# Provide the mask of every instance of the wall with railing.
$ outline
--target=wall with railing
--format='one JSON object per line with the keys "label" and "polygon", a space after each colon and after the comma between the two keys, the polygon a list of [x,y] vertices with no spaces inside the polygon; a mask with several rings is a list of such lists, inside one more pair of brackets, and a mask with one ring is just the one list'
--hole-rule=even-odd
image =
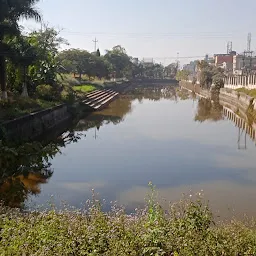
{"label": "wall with railing", "polygon": [[224,87],[227,88],[234,89],[243,88],[252,89],[256,89],[256,75],[246,75],[248,76],[242,75],[244,76],[240,75],[242,76],[229,76],[224,79]]}

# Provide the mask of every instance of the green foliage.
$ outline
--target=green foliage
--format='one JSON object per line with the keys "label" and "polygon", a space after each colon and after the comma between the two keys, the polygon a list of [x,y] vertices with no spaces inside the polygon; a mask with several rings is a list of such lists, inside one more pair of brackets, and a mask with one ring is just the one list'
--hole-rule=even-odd
{"label": "green foliage", "polygon": [[96,87],[92,85],[82,85],[78,86],[75,86],[71,88],[75,91],[86,93],[93,91],[97,88]]}
{"label": "green foliage", "polygon": [[39,85],[36,87],[36,91],[38,98],[46,100],[52,100],[53,98],[53,90],[52,86],[45,84],[41,84],[43,85]]}
{"label": "green foliage", "polygon": [[200,83],[203,87],[208,89],[213,83],[218,90],[224,86],[224,77],[225,77],[223,69],[210,65],[205,61],[200,61],[197,63],[197,67],[200,73]]}
{"label": "green foliage", "polygon": [[165,66],[165,73],[166,77],[173,78],[175,78],[178,70],[177,70],[178,68],[177,63],[173,63],[169,64],[166,68]]}
{"label": "green foliage", "polygon": [[76,98],[74,91],[71,89],[67,89],[69,90],[63,90],[61,93],[61,100],[66,103],[71,104],[75,102]]}
{"label": "green foliage", "polygon": [[176,79],[179,81],[183,80],[187,81],[189,77],[190,73],[188,70],[179,70],[178,72],[177,70]]}
{"label": "green foliage", "polygon": [[35,85],[44,84],[50,84],[51,86],[55,86],[57,82],[57,76],[61,71],[61,67],[60,63],[57,58],[58,50],[62,44],[67,44],[66,40],[59,36],[59,32],[52,28],[45,27],[43,31],[38,31],[32,32],[29,36],[29,42],[32,46],[36,48],[38,56],[37,60],[35,64],[29,67],[29,70],[28,74],[30,79]]}
{"label": "green foliage", "polygon": [[39,99],[25,98],[18,98],[20,99],[15,99],[11,101],[6,101],[4,100],[0,101],[0,121],[10,120],[30,113],[37,111],[55,106],[60,103],[56,101],[47,101]]}
{"label": "green foliage", "polygon": [[148,200],[148,204],[144,210],[138,210],[132,215],[125,214],[124,210],[116,205],[112,205],[112,210],[107,213],[102,212],[101,203],[93,194],[93,199],[86,204],[86,210],[64,211],[58,212],[53,209],[47,212],[33,212],[25,214],[15,210],[0,206],[0,210],[2,214],[0,236],[1,234],[0,254],[7,255],[73,255],[102,255],[111,256],[115,255],[122,256],[130,255],[139,256],[164,255],[164,256],[175,255],[197,256],[214,255],[256,255],[256,228],[254,220],[247,224],[233,220],[228,223],[214,223],[212,214],[208,206],[199,195],[193,200],[183,200],[175,204],[170,205],[170,209],[165,211],[161,207],[156,200],[155,188],[150,184],[152,191]]}
{"label": "green foliage", "polygon": [[256,89],[250,89],[252,90],[244,88],[238,88],[240,89],[236,89],[236,91],[244,93],[254,98],[256,98]]}
{"label": "green foliage", "polygon": [[111,72],[115,72],[117,78],[121,78],[127,76],[131,70],[132,65],[131,60],[131,58],[127,55],[126,51],[122,46],[118,45],[114,47],[113,48],[112,50],[108,50],[105,56],[104,57],[110,64],[110,69]]}
{"label": "green foliage", "polygon": [[[0,79],[1,90],[5,92],[6,90],[6,65],[5,61],[7,57],[11,58],[16,51],[10,43],[6,39],[8,36],[8,39],[16,36],[17,38],[20,34],[20,29],[18,25],[19,19],[23,17],[29,19],[27,18],[32,18],[38,21],[41,19],[40,15],[34,7],[35,3],[39,0],[23,0],[19,1],[1,1],[0,16],[0,47],[1,51],[0,60],[0,73],[1,81]],[[25,60],[23,57],[23,61]]]}

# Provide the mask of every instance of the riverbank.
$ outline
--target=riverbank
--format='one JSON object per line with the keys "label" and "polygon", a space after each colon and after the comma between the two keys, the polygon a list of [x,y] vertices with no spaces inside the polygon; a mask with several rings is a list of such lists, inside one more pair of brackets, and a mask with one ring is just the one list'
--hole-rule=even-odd
{"label": "riverbank", "polygon": [[87,204],[86,210],[65,210],[58,212],[53,209],[47,212],[37,212],[23,213],[17,210],[0,207],[1,219],[0,242],[0,255],[6,255],[107,255],[111,256],[116,255],[167,255],[195,255],[199,256],[212,255],[254,255],[256,251],[256,229],[255,220],[241,222],[233,220],[225,223],[215,223],[208,205],[204,204],[202,198],[198,197],[194,200],[183,200],[170,206],[169,211],[163,211],[161,207],[156,201],[154,193],[147,198],[147,206],[142,210],[137,210],[133,215],[126,215],[123,208],[112,205],[112,211],[107,213],[102,212],[100,202],[95,198]]}

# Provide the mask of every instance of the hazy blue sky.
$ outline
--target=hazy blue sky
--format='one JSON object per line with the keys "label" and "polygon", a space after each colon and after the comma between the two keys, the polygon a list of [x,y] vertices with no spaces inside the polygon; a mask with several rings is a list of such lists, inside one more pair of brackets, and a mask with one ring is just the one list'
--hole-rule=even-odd
{"label": "hazy blue sky", "polygon": [[[246,48],[246,41],[248,32],[252,32],[252,49],[256,51],[256,33],[254,29],[256,26],[256,0],[197,0],[193,1],[189,0],[119,0],[41,0],[37,7],[42,12],[44,21],[49,23],[49,25],[63,29],[61,35],[69,41],[70,47],[77,48],[82,48],[92,51],[94,47],[92,41],[96,36],[99,41],[98,45],[101,51],[112,47],[112,46],[120,44],[125,47],[129,54],[140,58],[147,57],[154,57],[156,61],[166,64],[175,60],[169,57],[176,57],[178,51],[181,57],[186,56],[201,56],[207,53],[211,54],[216,53],[226,52],[226,45],[227,41],[233,41],[233,50],[242,51]],[[30,21],[21,23],[31,29],[36,27],[35,23]],[[189,62],[191,59],[183,59],[182,62]]]}

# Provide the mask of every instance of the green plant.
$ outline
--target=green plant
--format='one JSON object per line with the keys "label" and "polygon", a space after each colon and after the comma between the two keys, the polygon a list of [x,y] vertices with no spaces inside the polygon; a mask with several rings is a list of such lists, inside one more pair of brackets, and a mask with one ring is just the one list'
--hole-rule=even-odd
{"label": "green plant", "polygon": [[76,98],[75,92],[74,91],[70,89],[71,90],[63,90],[61,93],[61,99],[63,102],[71,104],[75,102]]}
{"label": "green plant", "polygon": [[1,239],[0,250],[1,255],[84,255],[127,256],[125,255],[142,256],[160,255],[167,256],[187,256],[250,255],[256,255],[256,224],[255,220],[243,223],[233,219],[229,222],[223,223],[214,223],[212,214],[208,205],[199,194],[188,199],[184,198],[179,202],[170,205],[170,209],[164,211],[158,202],[155,187],[150,183],[151,191],[148,196],[146,209],[136,210],[132,215],[127,215],[122,207],[118,207],[116,203],[112,204],[111,212],[103,212],[100,201],[93,194],[93,199],[88,201],[84,210],[68,210],[56,211],[53,207],[50,211],[24,213],[0,205],[0,235]]}
{"label": "green plant", "polygon": [[42,99],[47,100],[53,100],[54,96],[53,98],[53,87],[49,85],[42,84],[42,85],[37,86],[36,89],[37,96]]}
{"label": "green plant", "polygon": [[88,84],[89,85],[85,85],[75,86],[74,85],[73,90],[78,92],[87,93],[92,91],[96,89],[96,87],[92,85]]}

